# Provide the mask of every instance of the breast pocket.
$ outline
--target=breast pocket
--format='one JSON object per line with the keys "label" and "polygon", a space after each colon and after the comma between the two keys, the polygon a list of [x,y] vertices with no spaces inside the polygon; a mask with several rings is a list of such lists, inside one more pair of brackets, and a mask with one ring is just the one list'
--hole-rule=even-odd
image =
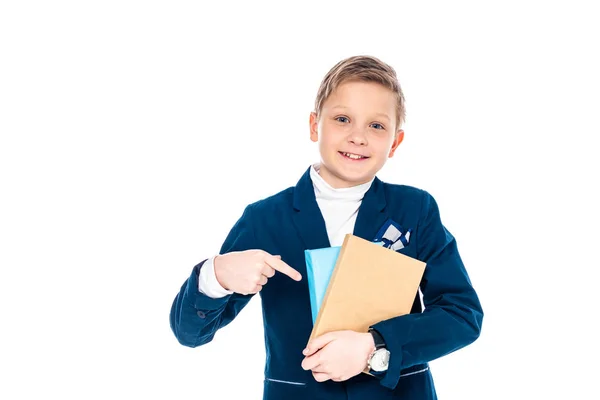
{"label": "breast pocket", "polygon": [[396,250],[396,253],[397,252],[412,258],[416,258],[416,253],[415,246],[413,246],[409,244],[409,245],[399,250]]}

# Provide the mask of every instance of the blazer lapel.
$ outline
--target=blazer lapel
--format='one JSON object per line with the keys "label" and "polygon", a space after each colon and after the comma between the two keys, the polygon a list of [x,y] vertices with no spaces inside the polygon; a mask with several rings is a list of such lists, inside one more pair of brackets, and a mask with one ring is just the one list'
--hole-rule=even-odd
{"label": "blazer lapel", "polygon": [[294,190],[293,207],[294,207],[293,220],[304,244],[306,249],[310,250],[315,249],[330,247],[330,243],[327,233],[324,219],[316,201],[313,184],[310,175],[310,169],[312,166],[309,167],[298,182]]}
{"label": "blazer lapel", "polygon": [[386,199],[384,191],[384,185],[381,180],[375,177],[371,186],[365,195],[360,206],[355,225],[353,234],[368,241],[373,241],[378,231],[388,218],[388,214],[386,211]]}
{"label": "blazer lapel", "polygon": [[[294,210],[293,221],[307,250],[330,247],[324,219],[316,201],[313,184],[310,175],[310,166],[298,182],[294,190],[293,204]],[[365,194],[358,212],[353,234],[366,240],[373,241],[377,232],[389,216],[385,211],[386,203],[383,183],[376,176],[371,186]]]}

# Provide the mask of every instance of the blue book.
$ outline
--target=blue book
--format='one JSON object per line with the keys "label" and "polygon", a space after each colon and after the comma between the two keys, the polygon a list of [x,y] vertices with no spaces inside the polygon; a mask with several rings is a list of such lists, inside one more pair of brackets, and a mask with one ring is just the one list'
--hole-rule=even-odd
{"label": "blue book", "polygon": [[329,282],[342,246],[333,247],[309,250],[305,250],[305,255],[307,271],[307,275],[309,290],[313,324],[316,322],[317,316]]}
{"label": "blue book", "polygon": [[[326,248],[307,250],[304,251],[307,270],[307,275],[313,324],[315,323],[324,297],[326,293],[328,285],[336,264],[342,246],[335,246]],[[376,242],[374,244],[383,245],[383,242]]]}

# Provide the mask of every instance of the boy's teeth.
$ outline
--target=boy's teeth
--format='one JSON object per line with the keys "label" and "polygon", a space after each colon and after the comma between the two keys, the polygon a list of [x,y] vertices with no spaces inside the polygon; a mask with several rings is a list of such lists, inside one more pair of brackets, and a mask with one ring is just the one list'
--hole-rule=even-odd
{"label": "boy's teeth", "polygon": [[346,156],[353,159],[360,159],[365,157],[361,156],[360,156],[348,153],[342,153]]}

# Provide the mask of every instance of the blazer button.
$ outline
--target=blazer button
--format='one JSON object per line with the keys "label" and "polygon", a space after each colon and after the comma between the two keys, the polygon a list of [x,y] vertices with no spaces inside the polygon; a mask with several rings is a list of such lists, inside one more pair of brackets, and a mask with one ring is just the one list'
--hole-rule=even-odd
{"label": "blazer button", "polygon": [[203,318],[205,318],[206,315],[205,314],[203,311],[197,311],[197,313],[198,317]]}

